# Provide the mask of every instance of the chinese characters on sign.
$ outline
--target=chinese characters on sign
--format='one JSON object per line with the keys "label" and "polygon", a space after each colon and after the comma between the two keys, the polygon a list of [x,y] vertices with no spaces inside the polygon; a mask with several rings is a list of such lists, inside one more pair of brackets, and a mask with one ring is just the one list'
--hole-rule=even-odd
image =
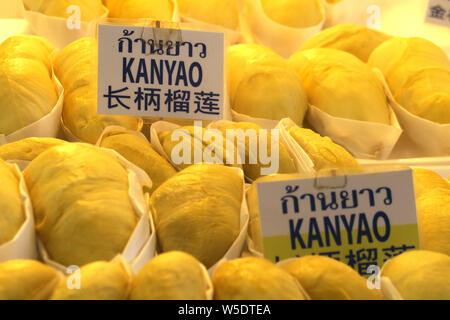
{"label": "chinese characters on sign", "polygon": [[160,29],[111,25],[100,25],[98,33],[99,43],[98,114],[102,114],[210,120],[223,119],[224,89],[224,37],[222,33],[205,32],[184,30]]}
{"label": "chinese characters on sign", "polygon": [[[412,175],[410,170],[388,172],[357,174],[335,177],[327,177],[265,182],[258,183],[258,195],[265,257],[275,262],[289,258],[315,254],[329,257],[344,262],[363,275],[367,275],[367,269],[372,265],[377,265],[381,268],[385,261],[408,250],[419,248],[419,241]],[[342,178],[346,183],[336,185],[332,182]]]}
{"label": "chinese characters on sign", "polygon": [[450,0],[429,0],[429,3],[427,7],[426,18],[426,22],[439,25],[444,26],[450,27]]}

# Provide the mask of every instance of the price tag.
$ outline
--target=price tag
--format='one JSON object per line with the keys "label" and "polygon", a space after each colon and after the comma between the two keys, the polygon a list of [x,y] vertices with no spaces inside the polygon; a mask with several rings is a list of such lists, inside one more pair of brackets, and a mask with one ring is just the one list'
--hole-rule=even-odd
{"label": "price tag", "polygon": [[369,266],[375,265],[381,268],[385,261],[407,250],[419,249],[419,239],[412,172],[409,168],[397,170],[367,173],[339,174],[327,177],[261,182],[257,186],[265,258],[275,262],[284,259],[314,254],[327,256],[334,258],[347,264],[363,275],[367,274]]}
{"label": "price tag", "polygon": [[450,27],[450,0],[429,0],[428,7],[427,5],[426,20],[424,20],[428,23],[435,24],[443,26]]}
{"label": "price tag", "polygon": [[224,33],[131,26],[109,25],[103,24],[98,29],[99,52],[98,61],[98,114],[209,120],[219,120],[224,118]]}

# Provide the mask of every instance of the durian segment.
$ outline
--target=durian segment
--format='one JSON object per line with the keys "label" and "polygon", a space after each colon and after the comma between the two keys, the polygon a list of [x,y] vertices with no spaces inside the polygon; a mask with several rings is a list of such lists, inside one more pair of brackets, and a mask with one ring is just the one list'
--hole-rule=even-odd
{"label": "durian segment", "polygon": [[293,70],[289,68],[285,60],[268,48],[260,45],[252,44],[240,44],[229,47],[227,51],[228,73],[228,81],[231,105],[236,112],[257,118],[262,118],[276,120],[280,120],[288,117],[298,124],[302,123],[307,110],[307,96],[304,88],[300,80]]}
{"label": "durian segment", "polygon": [[18,160],[31,161],[43,152],[52,147],[60,145],[67,144],[68,142],[56,138],[52,138],[30,137],[32,138],[27,138],[13,142],[0,146],[0,158],[6,161],[11,160]]}
{"label": "durian segment", "polygon": [[177,251],[171,251],[157,256],[145,265],[135,277],[133,281],[133,286],[130,299],[135,300],[206,300],[207,280],[199,262],[192,256],[183,252]]}
{"label": "durian segment", "polygon": [[214,288],[214,300],[304,300],[305,298],[299,286],[294,277],[287,272],[265,259],[253,257],[248,257],[227,261],[220,265],[213,273],[212,280]]}
{"label": "durian segment", "polygon": [[6,262],[0,263],[0,300],[44,300],[49,299],[55,287],[59,282],[61,277],[56,270],[35,260],[11,260]]}
{"label": "durian segment", "polygon": [[155,224],[157,237],[160,251],[165,252],[177,250],[191,254],[208,268],[212,266],[223,257],[239,234],[240,230],[240,213],[243,194],[243,181],[236,169],[214,164],[196,164],[185,169],[162,184],[151,196],[150,204]]}
{"label": "durian segment", "polygon": [[346,52],[334,49],[324,48],[311,49],[299,51],[289,59],[289,63],[299,75],[306,90],[310,104],[335,117],[390,125],[392,120],[390,110],[382,83],[377,77],[374,71],[356,57]]}
{"label": "durian segment", "polygon": [[102,1],[100,0],[24,0],[24,5],[27,10],[35,11],[49,16],[53,16],[63,18],[69,18],[74,14],[74,10],[70,10],[72,5],[78,7],[79,12],[81,16],[81,20],[87,22],[95,20],[100,18],[105,12]]}
{"label": "durian segment", "polygon": [[351,168],[360,166],[355,158],[346,150],[341,146],[335,143],[328,137],[323,137],[311,130],[293,126],[288,131],[289,133],[308,155],[313,162],[316,170],[339,168]]}
{"label": "durian segment", "polygon": [[324,30],[310,38],[302,45],[301,50],[305,50],[315,48],[330,48],[345,51],[352,54],[357,57],[363,62],[367,62],[371,53],[375,49],[381,44],[391,38],[390,36],[376,30],[361,26],[350,24],[341,24]]}
{"label": "durian segment", "polygon": [[112,132],[102,140],[100,146],[106,148],[113,149],[123,156],[128,160],[145,171],[148,174],[152,181],[152,191],[156,190],[163,182],[176,174],[176,171],[170,163],[153,149],[151,145],[144,137],[140,137],[131,133],[123,132]]}
{"label": "durian segment", "polygon": [[296,259],[285,266],[283,268],[297,279],[308,294],[312,300],[382,300],[381,290],[369,289],[367,285],[367,280],[359,275],[356,271],[347,265],[341,262],[331,258],[323,256],[314,256],[306,256]]}
{"label": "durian segment", "polygon": [[129,193],[128,172],[116,158],[105,150],[86,144],[71,143],[51,148],[44,152],[32,161],[23,173],[28,187],[34,210],[36,232],[51,259],[65,266],[76,265],[80,267],[88,263],[101,260],[109,261],[123,251],[130,237],[136,226],[138,219],[130,200]]}
{"label": "durian segment", "polygon": [[[13,239],[25,221],[25,216],[20,193],[19,181],[5,161],[0,159],[0,231],[0,246],[5,243]],[[0,286],[1,288],[1,281]]]}
{"label": "durian segment", "polygon": [[179,9],[181,14],[189,18],[215,25],[221,26],[228,29],[235,30],[239,27],[239,15],[236,1],[232,0],[178,0]]}
{"label": "durian segment", "polygon": [[[60,281],[51,296],[51,300],[124,300],[128,299],[132,279],[130,273],[120,261],[109,262],[103,261],[97,261],[86,265]],[[79,288],[75,287],[79,284]]]}
{"label": "durian segment", "polygon": [[97,41],[93,38],[82,38],[70,44],[61,50],[56,56],[54,60],[54,69],[65,90],[65,96],[63,112],[63,118],[65,126],[77,137],[84,142],[95,144],[106,127],[111,126],[120,126],[132,130],[140,130],[142,120],[138,117],[101,115],[97,114],[97,100],[98,48]]}
{"label": "durian segment", "polygon": [[56,87],[52,79],[51,63],[48,55],[51,53],[52,47],[47,41],[37,37],[29,36],[14,36],[4,41],[0,46],[0,134],[8,135],[25,127],[37,121],[46,115],[52,110],[56,103],[58,98]]}
{"label": "durian segment", "polygon": [[445,254],[428,251],[418,250],[413,251],[408,251],[387,261],[382,270],[381,277],[388,277],[405,300],[450,300],[450,277],[448,276],[450,272],[450,257]]}
{"label": "durian segment", "polygon": [[261,4],[266,15],[271,19],[280,24],[294,28],[307,28],[318,25],[322,21],[324,20],[323,10],[319,0],[261,0]]}
{"label": "durian segment", "polygon": [[168,21],[172,20],[174,5],[171,0],[107,0],[106,5],[109,10],[109,17],[114,18],[132,19],[145,18],[157,20]]}

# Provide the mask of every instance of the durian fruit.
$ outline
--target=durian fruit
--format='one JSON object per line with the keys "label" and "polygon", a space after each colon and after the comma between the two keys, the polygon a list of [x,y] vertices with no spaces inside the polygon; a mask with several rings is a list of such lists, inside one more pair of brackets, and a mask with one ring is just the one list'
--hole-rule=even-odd
{"label": "durian fruit", "polygon": [[[52,293],[51,300],[124,300],[128,299],[131,287],[131,274],[120,261],[107,262],[105,261],[97,261],[86,265],[60,281]],[[69,284],[74,286],[69,288]],[[79,289],[75,286],[79,285]]]}
{"label": "durian fruit", "polygon": [[134,19],[143,18],[147,18],[157,20],[169,21],[172,19],[174,8],[174,3],[170,0],[108,0],[105,4],[109,11],[109,17],[114,18]]}
{"label": "durian fruit", "polygon": [[301,124],[306,113],[308,104],[306,92],[300,80],[293,70],[289,68],[285,60],[266,47],[254,44],[241,44],[229,47],[227,51],[229,86],[230,99],[232,108],[236,112],[257,118],[280,120],[284,118],[290,118],[296,123]]}
{"label": "durian fruit", "polygon": [[293,126],[288,131],[289,133],[308,155],[314,164],[316,170],[326,169],[349,168],[358,167],[359,165],[356,159],[346,150],[341,146],[334,143],[329,137],[323,137],[311,130]]}
{"label": "durian fruit", "polygon": [[[0,246],[5,243],[13,239],[25,221],[25,215],[22,204],[19,186],[19,181],[5,161],[0,159],[0,228]],[[1,281],[0,286],[1,288]]]}
{"label": "durian fruit", "polygon": [[45,300],[49,298],[53,291],[53,290],[60,280],[61,276],[56,270],[35,260],[11,260],[6,262],[0,263],[0,300]]}
{"label": "durian fruit", "polygon": [[[206,148],[210,147],[213,143],[217,142],[213,138],[209,138],[206,134],[206,129],[198,126],[186,126],[184,127],[180,127],[172,131],[166,131],[160,132],[158,136],[162,147],[166,154],[180,169],[184,169],[195,163],[199,163],[209,162],[203,156]],[[232,160],[232,152],[236,155],[238,151],[227,150],[223,148],[219,151],[222,154],[216,154],[215,151],[210,152],[225,164],[227,157]],[[184,155],[184,151],[190,147],[190,155]],[[233,163],[229,165],[241,168],[241,164]],[[177,163],[175,156],[183,160],[181,163]],[[194,154],[200,154],[202,158],[197,159]],[[175,139],[171,140],[174,133],[176,134]],[[218,149],[222,146],[217,143],[217,149]],[[182,138],[178,136],[182,134]]]}
{"label": "durian fruit", "polygon": [[131,300],[206,300],[207,281],[200,264],[195,258],[188,254],[178,251],[171,251],[157,256],[145,265],[134,278],[133,285],[130,297]]}
{"label": "durian fruit", "polygon": [[425,250],[434,251],[450,255],[450,237],[448,236],[450,233],[450,187],[439,187],[425,193],[416,200],[418,218],[419,232],[421,240],[421,247]]}
{"label": "durian fruit", "polygon": [[440,48],[428,40],[420,38],[403,38],[397,37],[385,42],[373,51],[368,62],[370,66],[381,70],[397,102],[413,114],[428,120],[439,123],[444,124],[450,123],[450,111],[448,107],[450,100],[450,91],[449,87],[450,79],[450,61],[445,52]]}
{"label": "durian fruit", "polygon": [[289,63],[296,71],[300,77],[308,95],[309,102],[326,113],[336,117],[391,125],[390,110],[382,83],[368,66],[351,54],[338,50],[326,48],[311,49],[299,51],[289,59]]}
{"label": "durian fruit", "polygon": [[405,252],[387,261],[383,267],[381,277],[388,277],[404,299],[409,300],[450,300],[450,277],[448,276],[450,272],[450,257],[445,254],[428,251],[418,250]]}
{"label": "durian fruit", "polygon": [[153,214],[160,253],[177,250],[191,254],[208,268],[212,266],[223,257],[237,237],[240,231],[240,213],[243,194],[243,179],[234,168],[213,164],[196,164],[185,169],[162,184],[152,195],[150,201],[150,207]]}
{"label": "durian fruit", "polygon": [[352,54],[357,57],[363,62],[367,62],[371,53],[375,49],[381,44],[391,38],[390,36],[376,30],[365,27],[352,24],[340,24],[324,30],[318,33],[309,39],[302,45],[301,50],[306,50],[314,48],[330,48],[345,51]]}
{"label": "durian fruit", "polygon": [[142,119],[136,117],[101,115],[97,114],[97,98],[98,48],[97,41],[93,38],[82,38],[68,45],[57,54],[54,60],[54,69],[65,90],[65,96],[63,112],[63,120],[65,125],[76,137],[85,142],[95,144],[103,131],[108,126],[120,126],[132,130],[141,130]]}
{"label": "durian fruit", "polygon": [[71,143],[54,147],[44,152],[32,161],[23,173],[28,187],[34,210],[36,232],[51,259],[65,266],[76,265],[80,267],[91,262],[103,260],[108,261],[123,251],[136,226],[138,219],[130,200],[129,193],[128,173],[115,156],[100,148],[86,144]]}
{"label": "durian fruit", "polygon": [[39,12],[46,15],[64,18],[69,18],[71,15],[71,13],[67,12],[68,8],[73,5],[79,7],[81,16],[81,20],[88,22],[100,18],[105,12],[103,5],[101,0],[24,0],[24,5],[27,10]]}
{"label": "durian fruit", "polygon": [[221,26],[228,29],[235,30],[239,27],[239,16],[237,6],[235,0],[178,0],[178,3],[180,14],[193,19],[210,24]]}
{"label": "durian fruit", "polygon": [[418,199],[424,195],[428,192],[433,190],[437,188],[450,188],[449,182],[434,171],[421,168],[412,168],[413,174],[415,194],[416,199]]}
{"label": "durian fruit", "polygon": [[[245,152],[241,153],[245,155],[245,159],[241,159],[243,163],[243,169],[246,176],[253,180],[254,180],[261,176],[263,168],[269,168],[273,163],[263,164],[260,161],[260,147],[261,143],[260,132],[263,128],[255,124],[247,122],[224,122],[219,129],[222,133],[224,138],[224,144],[227,144],[227,131],[230,131],[236,134],[236,137],[231,140],[236,151],[241,152],[238,147],[239,141],[245,141]],[[297,171],[293,159],[290,155],[285,145],[280,140],[279,144],[278,163],[278,171],[272,173],[294,173]],[[270,132],[266,134],[267,140],[267,155],[271,160],[271,146],[272,142]],[[249,135],[243,140],[238,138],[239,134],[238,129],[245,135]],[[255,164],[250,164],[250,155],[258,162]],[[233,161],[237,161],[236,157]]]}
{"label": "durian fruit", "polygon": [[214,300],[304,300],[305,298],[301,291],[300,287],[293,276],[264,258],[248,257],[223,262],[214,272],[212,278],[214,289]]}
{"label": "durian fruit", "polygon": [[51,63],[48,57],[52,51],[51,45],[47,41],[37,37],[31,36],[14,36],[4,41],[0,46],[0,134],[8,135],[37,121],[49,113],[53,108],[57,102],[58,96],[55,84],[52,80]]}
{"label": "durian fruit", "polygon": [[323,9],[319,0],[261,0],[261,4],[266,15],[271,19],[280,24],[294,28],[306,28],[318,25],[325,18]]}
{"label": "durian fruit", "polygon": [[283,268],[297,279],[308,294],[312,300],[382,300],[381,290],[369,289],[367,285],[367,280],[362,277],[353,269],[347,265],[341,262],[331,258],[323,256],[311,255],[298,258],[284,266]]}
{"label": "durian fruit", "polygon": [[60,145],[67,144],[68,142],[58,139],[54,138],[50,138],[30,137],[32,138],[27,138],[6,144],[0,146],[0,158],[6,161],[11,160],[18,160],[31,161],[43,152],[52,147]]}
{"label": "durian fruit", "polygon": [[152,181],[152,190],[155,190],[165,181],[176,174],[176,171],[171,164],[154,150],[149,142],[144,138],[131,133],[120,131],[116,132],[111,132],[101,141],[100,146],[106,148],[112,149],[116,151],[128,160],[145,171],[148,174]]}

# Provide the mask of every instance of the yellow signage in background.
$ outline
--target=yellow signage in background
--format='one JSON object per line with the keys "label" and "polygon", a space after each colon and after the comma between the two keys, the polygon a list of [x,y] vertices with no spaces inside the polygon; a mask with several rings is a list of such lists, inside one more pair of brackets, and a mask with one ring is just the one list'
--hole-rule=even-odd
{"label": "yellow signage in background", "polygon": [[274,181],[257,183],[264,251],[264,256],[271,261],[277,262],[284,259],[314,254],[328,256],[348,264],[363,275],[367,275],[369,266],[376,265],[381,268],[385,261],[408,250],[419,248],[419,239],[412,173],[410,169],[394,169],[382,172],[362,173],[331,172],[334,176],[321,177],[293,180]]}

